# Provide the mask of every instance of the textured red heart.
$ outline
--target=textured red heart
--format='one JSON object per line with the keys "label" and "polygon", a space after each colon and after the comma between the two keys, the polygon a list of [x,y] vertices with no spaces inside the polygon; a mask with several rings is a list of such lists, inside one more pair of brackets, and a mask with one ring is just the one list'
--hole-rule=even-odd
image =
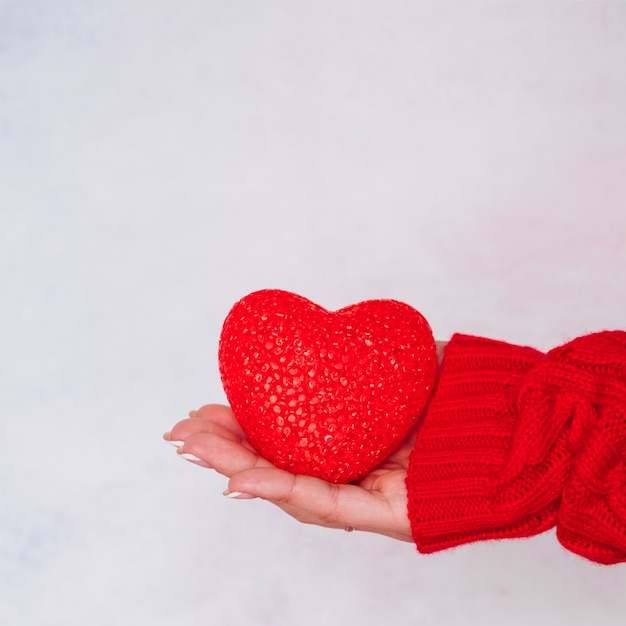
{"label": "textured red heart", "polygon": [[435,381],[437,365],[436,348],[430,327],[424,317],[412,307],[394,300],[371,300],[331,312],[298,295],[278,290],[263,290],[248,295],[234,305],[224,322],[219,345],[220,374],[227,398],[243,430],[256,451],[277,466],[298,474],[306,474],[334,482],[352,482],[381,463],[405,437],[423,410]]}

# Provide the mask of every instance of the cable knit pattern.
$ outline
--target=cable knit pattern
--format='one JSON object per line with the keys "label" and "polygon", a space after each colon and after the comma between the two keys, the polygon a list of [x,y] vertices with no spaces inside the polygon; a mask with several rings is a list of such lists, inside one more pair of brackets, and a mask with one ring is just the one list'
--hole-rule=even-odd
{"label": "cable knit pattern", "polygon": [[419,430],[408,473],[409,514],[418,550],[430,552],[481,539],[531,536],[557,525],[557,535],[563,546],[593,561],[606,564],[626,561],[626,332],[606,332],[581,337],[544,355],[536,350],[481,338],[455,335],[447,346],[436,389]]}

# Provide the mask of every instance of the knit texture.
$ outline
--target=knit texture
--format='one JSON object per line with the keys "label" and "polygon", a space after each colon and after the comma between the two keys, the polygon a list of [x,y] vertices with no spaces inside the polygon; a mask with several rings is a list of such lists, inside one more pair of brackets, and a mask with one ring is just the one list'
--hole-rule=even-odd
{"label": "knit texture", "polygon": [[408,510],[416,545],[421,552],[431,552],[478,540],[520,537],[538,534],[556,525],[558,540],[569,550],[604,565],[626,561],[626,332],[607,331],[579,338],[544,355],[533,349],[481,338],[455,334],[447,346],[434,395],[420,426],[407,477]]}

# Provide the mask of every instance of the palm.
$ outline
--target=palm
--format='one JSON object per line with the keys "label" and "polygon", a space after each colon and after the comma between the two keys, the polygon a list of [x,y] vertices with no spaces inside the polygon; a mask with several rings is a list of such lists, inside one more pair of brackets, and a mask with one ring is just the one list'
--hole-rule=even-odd
{"label": "palm", "polygon": [[411,542],[411,533],[407,513],[407,496],[405,484],[409,455],[414,443],[413,433],[378,467],[355,483],[347,485],[337,485],[307,476],[295,476],[274,466],[257,454],[249,443],[230,409],[219,405],[208,405],[190,414],[190,418],[177,424],[165,438],[184,442],[178,452],[193,455],[229,478],[228,492],[246,494],[271,501],[299,521],[334,528],[350,526]]}

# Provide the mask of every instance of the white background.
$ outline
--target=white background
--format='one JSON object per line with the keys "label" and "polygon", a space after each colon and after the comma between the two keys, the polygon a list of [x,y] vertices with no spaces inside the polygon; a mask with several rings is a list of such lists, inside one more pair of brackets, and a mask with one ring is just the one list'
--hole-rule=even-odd
{"label": "white background", "polygon": [[222,321],[234,301],[255,289],[274,287],[295,291],[331,309],[380,296],[405,300],[427,316],[439,340],[458,330],[547,349],[581,333],[626,326],[626,4],[598,2],[494,2],[430,3],[393,0],[291,1],[143,0],[0,0],[0,622],[5,626],[137,625],[343,625],[625,624],[626,566],[598,567],[564,551],[550,532],[535,539],[478,544],[424,558],[411,546],[375,536],[300,526],[263,502],[226,500],[224,478],[184,462],[159,438],[191,408],[222,399],[215,352]]}

